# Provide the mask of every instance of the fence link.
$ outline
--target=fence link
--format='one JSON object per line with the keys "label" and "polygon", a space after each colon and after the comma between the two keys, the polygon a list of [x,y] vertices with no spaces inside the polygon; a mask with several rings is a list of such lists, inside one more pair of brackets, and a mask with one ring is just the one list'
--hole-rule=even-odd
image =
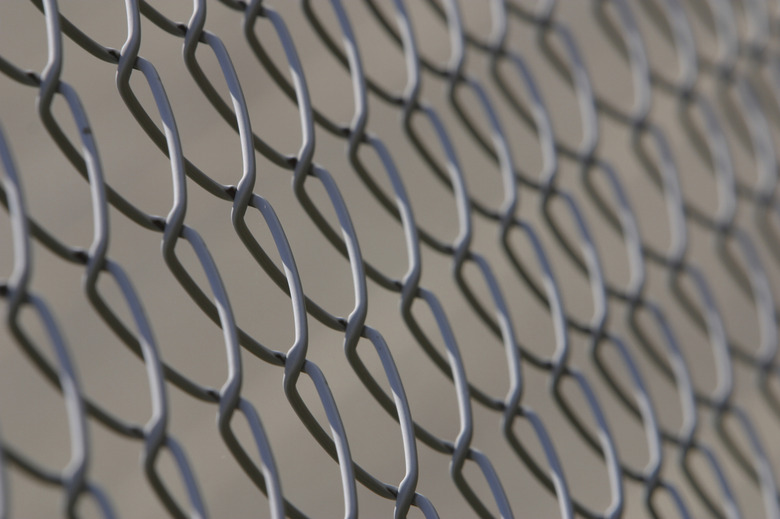
{"label": "fence link", "polygon": [[[0,46],[3,88],[34,101],[38,123],[58,151],[49,184],[36,181],[36,144],[12,118],[16,98],[5,94],[0,115],[1,200],[7,212],[0,290],[7,341],[0,356],[19,352],[53,388],[66,423],[55,434],[69,437],[69,456],[42,460],[36,449],[4,434],[14,418],[0,406],[0,518],[16,516],[32,500],[15,491],[21,480],[55,488],[63,516],[118,517],[117,494],[135,494],[94,474],[97,429],[128,440],[141,452],[141,471],[164,511],[175,517],[234,516],[211,508],[203,467],[171,425],[181,395],[213,414],[224,447],[259,493],[270,517],[318,515],[319,505],[293,498],[318,489],[290,492],[270,428],[280,417],[264,407],[265,393],[247,389],[254,376],[271,379],[311,438],[290,434],[293,445],[313,439],[331,460],[316,477],[340,481],[338,514],[356,518],[369,494],[390,505],[395,515],[508,517],[537,514],[529,500],[550,500],[561,517],[675,516],[779,516],[776,436],[780,419],[777,352],[778,220],[776,145],[780,136],[780,57],[777,46],[777,6],[766,0],[531,2],[392,1],[271,3],[258,0],[193,1],[185,22],[170,15],[164,1],[125,0],[126,35],[120,49],[105,45],[117,26],[96,15],[87,28],[69,16],[70,0],[29,0],[45,23],[45,67],[30,70],[16,49]],[[175,320],[164,288],[150,296],[125,263],[136,261],[113,245],[128,227],[159,240],[166,273],[196,306],[202,322],[220,329],[223,378],[211,385],[170,359],[171,346],[190,348],[186,328],[161,333],[158,322]],[[96,350],[126,347],[143,367],[146,383],[130,397],[151,407],[142,421],[114,408],[79,379],[110,368]],[[248,253],[254,268],[237,274],[249,293],[255,278],[271,281],[251,312],[268,314],[273,283],[285,297],[279,320],[294,327],[291,343],[263,339],[235,309],[238,289],[229,290],[224,257]],[[68,65],[71,55],[100,66],[140,131],[118,143],[94,128],[87,98],[102,95],[74,84],[98,79]],[[111,340],[90,339],[86,324],[75,322],[75,342],[47,292],[60,278],[48,279],[39,258],[78,269],[82,294],[94,315],[112,332]],[[392,420],[390,442],[344,417],[351,400],[335,387],[348,370],[361,384],[351,387]],[[409,384],[433,385],[438,370],[458,410],[447,435],[437,424],[438,397],[432,388],[418,416]],[[350,107],[344,123],[306,80],[337,75],[352,87],[330,94]],[[89,237],[70,240],[52,230],[88,203]],[[144,53],[173,48],[189,74],[177,77]],[[297,120],[259,109],[253,100],[272,93],[298,114]],[[14,404],[46,421],[47,413],[10,378]],[[198,148],[231,141],[230,162],[212,164]],[[591,460],[578,468],[561,430],[578,437]],[[447,480],[458,492],[452,503],[431,497],[424,489]],[[203,228],[228,215],[231,227],[213,247]],[[306,223],[321,239],[318,249],[287,237]],[[399,473],[392,479],[367,452],[388,450]],[[23,27],[11,44],[27,49],[42,44],[32,27]],[[349,307],[320,297],[318,282],[345,292]],[[346,362],[336,371],[326,360],[336,352],[324,336],[339,338]],[[31,196],[44,196],[63,216],[39,218],[43,205],[27,204]],[[153,188],[141,183],[146,154],[157,155]],[[271,192],[271,176],[283,177],[296,205]],[[0,25],[4,31],[27,4],[4,5]],[[527,495],[507,465],[531,476],[537,490]],[[437,179],[439,200],[423,198],[423,177]],[[529,302],[540,305],[545,322],[521,320]],[[231,20],[234,33],[207,30],[216,15]],[[503,361],[474,365],[486,349],[503,350]],[[483,331],[480,340],[463,331],[461,320],[474,319]],[[193,125],[189,112],[210,110],[210,125]],[[365,50],[381,37],[387,65]],[[162,194],[168,197],[161,216],[144,209]],[[435,470],[421,461],[430,451],[449,465]],[[314,47],[331,56],[326,67],[304,52]],[[108,458],[115,476],[140,471]],[[198,90],[196,97],[177,98],[183,79]],[[373,223],[363,207],[383,213],[390,224]],[[394,258],[378,253],[384,240],[397,244]],[[592,499],[587,479],[609,490]],[[389,295],[396,321],[383,321]],[[589,33],[612,50],[599,55]],[[137,181],[142,203],[126,194]],[[96,24],[106,25],[106,37],[91,36]],[[499,185],[497,203],[482,194]],[[304,276],[301,263],[323,269]],[[125,161],[125,179],[111,172]],[[441,54],[426,52],[436,37]],[[332,273],[348,264],[348,278]]]}

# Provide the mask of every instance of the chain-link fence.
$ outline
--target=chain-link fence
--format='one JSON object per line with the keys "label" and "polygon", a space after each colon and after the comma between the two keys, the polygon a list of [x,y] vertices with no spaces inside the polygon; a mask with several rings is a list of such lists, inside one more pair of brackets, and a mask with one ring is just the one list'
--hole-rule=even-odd
{"label": "chain-link fence", "polygon": [[766,0],[618,0],[514,2],[503,0],[216,2],[17,0],[0,4],[0,201],[0,291],[5,328],[0,359],[0,517],[290,516],[546,516],[779,517],[780,397],[776,297],[780,293],[776,148],[780,142],[780,57],[776,27],[780,6]]}

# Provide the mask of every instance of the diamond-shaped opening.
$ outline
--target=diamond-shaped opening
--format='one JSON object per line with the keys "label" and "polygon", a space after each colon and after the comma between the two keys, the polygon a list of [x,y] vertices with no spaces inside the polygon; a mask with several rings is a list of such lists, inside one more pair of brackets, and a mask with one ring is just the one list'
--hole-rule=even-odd
{"label": "diamond-shaped opening", "polygon": [[[534,231],[527,227],[513,227],[508,237],[508,243],[505,247],[506,257],[510,267],[514,272],[513,285],[518,286],[514,281],[518,279],[522,292],[534,296],[521,299],[514,294],[520,293],[517,288],[505,290],[510,297],[508,305],[511,309],[521,348],[541,358],[548,359],[562,355],[565,351],[567,338],[556,328],[565,325],[566,314],[561,300],[558,277],[554,275],[541,242]],[[502,277],[503,283],[509,286],[509,277]],[[539,326],[540,321],[550,323],[546,326]]]}
{"label": "diamond-shaped opening", "polygon": [[172,439],[167,439],[166,444],[158,453],[153,466],[151,479],[147,476],[148,480],[161,502],[165,503],[167,509],[181,512],[194,514],[204,511],[203,503],[197,485],[196,477],[188,465],[184,451]]}
{"label": "diamond-shaped opening", "polygon": [[625,346],[609,341],[602,341],[596,348],[594,357],[600,377],[592,381],[601,401],[604,405],[604,411],[612,425],[614,439],[622,456],[623,465],[638,474],[655,469],[661,448],[654,408],[658,406],[652,401],[639,371],[639,367]]}
{"label": "diamond-shaped opening", "polygon": [[[573,372],[573,375],[565,375],[554,390],[555,402],[566,421],[568,430],[578,438],[577,447],[590,450],[588,459],[595,459],[597,464],[603,467],[604,475],[596,486],[595,478],[586,478],[585,473],[592,473],[593,462],[577,464],[565,454],[563,449],[569,449],[558,442],[560,455],[565,469],[569,476],[571,494],[573,499],[578,499],[585,506],[592,509],[608,511],[614,509],[623,502],[623,483],[619,466],[621,462],[611,435],[601,406],[586,379],[581,373]],[[612,489],[615,476],[618,487]]]}
{"label": "diamond-shaped opening", "polygon": [[[402,161],[397,165],[402,176],[407,179],[414,175],[415,190],[409,193],[418,220],[421,226],[428,230],[444,243],[453,243],[462,231],[462,225],[458,225],[460,212],[469,208],[458,206],[461,202],[458,184],[462,184],[462,189],[468,190],[460,163],[452,163],[450,159],[458,160],[457,156],[449,157],[444,139],[452,145],[448,133],[439,133],[438,129],[446,132],[442,126],[438,128],[431,117],[435,117],[438,122],[442,122],[438,115],[433,116],[426,113],[417,112],[412,116],[406,137],[407,141],[406,145],[412,145],[416,153],[405,152],[394,156],[413,158],[413,162]],[[417,170],[421,167],[425,170],[421,175]],[[457,155],[457,149],[450,149],[452,153]],[[424,213],[419,207],[427,209]]]}
{"label": "diamond-shaped opening", "polygon": [[614,170],[607,164],[599,163],[593,167],[581,167],[579,178],[581,183],[578,192],[584,192],[585,196],[578,196],[579,207],[590,226],[591,237],[597,245],[600,252],[599,257],[606,283],[609,288],[626,291],[636,288],[636,284],[644,273],[638,261],[641,254],[636,216],[622,184]]}
{"label": "diamond-shaped opening", "polygon": [[684,380],[677,378],[681,373],[675,372],[675,365],[681,369],[684,359],[677,348],[670,343],[661,325],[651,311],[643,307],[631,314],[629,318],[631,351],[643,367],[642,371],[646,376],[647,389],[653,402],[664,402],[664,406],[657,406],[656,410],[660,429],[675,433],[690,424],[691,417],[686,415],[687,403],[692,396],[686,393],[686,384],[690,382],[690,373],[686,371]]}
{"label": "diamond-shaped opening", "polygon": [[[492,85],[486,81],[479,81],[476,86],[463,82],[455,87],[452,103],[438,95],[434,97],[442,106],[440,113],[454,119],[447,127],[456,146],[476,214],[494,213],[489,216],[493,220],[502,213],[506,200],[517,194],[510,188],[515,179],[508,180],[506,176],[513,177],[518,171],[518,162],[513,158],[522,156],[523,173],[533,178],[540,169],[541,160],[535,132],[522,128],[512,128],[514,133],[507,132],[505,120],[510,118],[502,117],[502,112],[506,107],[503,99],[493,92]],[[490,66],[485,57],[479,53],[476,57],[484,67]],[[519,82],[510,73],[513,83]]]}
{"label": "diamond-shaped opening", "polygon": [[[547,225],[546,230],[550,230],[555,240],[555,251],[560,253],[547,253],[554,266],[567,314],[571,318],[582,324],[587,324],[602,317],[606,296],[603,284],[603,271],[598,251],[591,235],[590,228],[576,202],[567,192],[551,197],[543,207],[544,214]],[[559,261],[565,257],[567,262]]]}
{"label": "diamond-shaped opening", "polygon": [[739,506],[734,500],[734,493],[731,484],[732,476],[724,472],[715,455],[708,447],[689,450],[682,462],[683,470],[688,484],[699,500],[710,513],[727,515],[733,510]]}

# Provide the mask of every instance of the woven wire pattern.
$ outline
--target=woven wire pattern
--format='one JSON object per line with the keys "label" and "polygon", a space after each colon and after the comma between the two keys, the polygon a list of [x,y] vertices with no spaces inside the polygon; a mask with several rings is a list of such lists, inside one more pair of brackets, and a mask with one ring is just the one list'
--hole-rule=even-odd
{"label": "woven wire pattern", "polygon": [[[767,437],[758,432],[757,413],[779,426],[777,313],[771,281],[779,265],[776,121],[771,115],[780,107],[780,63],[770,1],[707,0],[693,7],[679,0],[592,2],[592,9],[629,68],[634,105],[627,110],[597,94],[571,26],[557,18],[555,0],[523,5],[503,0],[484,2],[492,23],[488,34],[471,34],[456,0],[426,2],[449,35],[450,57],[442,64],[422,56],[416,39],[415,21],[405,0],[364,3],[405,59],[407,72],[404,90],[395,93],[365,73],[347,2],[300,2],[300,17],[351,78],[354,115],[348,123],[332,120],[312,102],[295,40],[272,2],[221,0],[208,9],[231,9],[259,66],[297,107],[302,139],[294,155],[276,149],[254,130],[245,91],[221,37],[207,30],[207,2],[195,0],[188,21],[170,20],[153,1],[126,0],[127,39],[120,50],[104,46],[59,12],[58,0],[30,0],[45,19],[49,58],[41,70],[26,70],[0,54],[0,70],[5,77],[36,92],[38,117],[56,146],[88,187],[93,218],[92,240],[87,248],[67,244],[38,223],[25,204],[25,172],[14,165],[14,127],[0,130],[1,198],[13,231],[3,246],[13,250],[13,262],[0,277],[4,324],[18,347],[61,394],[71,443],[70,460],[62,467],[45,466],[0,438],[0,517],[12,517],[14,494],[6,476],[11,468],[61,490],[61,515],[75,517],[82,501],[91,500],[102,517],[116,517],[110,494],[90,473],[90,428],[101,427],[139,443],[145,477],[167,512],[174,517],[208,517],[208,506],[187,452],[168,429],[171,390],[214,406],[219,434],[238,465],[265,496],[270,517],[304,517],[311,513],[287,497],[264,424],[269,421],[242,390],[246,352],[283,376],[283,391],[295,414],[340,471],[344,517],[357,517],[359,486],[392,503],[397,518],[417,509],[426,517],[438,517],[437,504],[422,493],[418,449],[430,449],[449,459],[449,475],[464,499],[464,515],[513,517],[524,513],[511,499],[514,483],[501,478],[490,458],[474,444],[475,406],[489,410],[515,457],[554,498],[561,517],[618,517],[626,513],[626,485],[639,486],[647,515],[657,515],[656,502],[664,494],[668,512],[689,518],[693,506],[715,517],[738,517],[744,513],[733,478],[744,477],[761,496],[759,509],[766,517],[780,517],[778,491]],[[82,288],[94,311],[145,367],[152,410],[146,423],[128,422],[81,389],[69,343],[45,298],[31,290],[33,243],[83,270]],[[109,209],[146,231],[161,236],[164,264],[206,318],[221,330],[228,375],[219,387],[206,386],[166,362],[133,281],[109,246]],[[106,182],[100,156],[101,134],[93,133],[78,91],[63,79],[65,40],[114,69],[117,92],[138,125],[168,161],[174,197],[165,216],[146,213]],[[288,295],[295,326],[294,342],[281,351],[267,346],[237,324],[226,287],[205,240],[185,216],[192,190],[201,190],[230,208],[230,225],[263,274]],[[141,27],[152,25],[177,39],[191,79],[240,143],[242,170],[234,184],[221,184],[187,157],[161,72],[141,54]],[[309,322],[316,321],[341,335],[344,356],[366,390],[394,421],[403,447],[404,473],[385,481],[352,455],[344,422],[323,370],[310,358]],[[307,294],[281,221],[264,192],[258,155],[286,171],[299,206],[350,267],[354,300],[348,315],[336,315]],[[459,430],[444,438],[430,431],[413,415],[387,334],[372,326],[368,307],[369,282],[396,296],[403,321],[432,364],[450,379],[459,414]],[[407,270],[396,278],[364,259],[342,185],[315,151],[315,137],[325,132],[343,142],[354,182],[362,182],[405,237]],[[461,351],[474,345],[460,341],[436,291],[423,285],[423,248],[448,258],[457,291],[505,351],[509,385],[498,398],[469,379]],[[398,115],[409,153],[417,154],[450,191],[457,209],[458,233],[452,241],[443,240],[417,221],[409,193],[414,188],[371,123],[369,96],[387,105]],[[608,480],[610,500],[600,509],[572,489],[548,423],[524,399],[528,370],[544,373],[548,392],[573,429],[603,462],[597,477]],[[717,191],[717,208],[709,213],[688,202],[667,133],[650,115],[659,91],[674,98]],[[666,251],[646,240],[625,184],[638,172],[617,168],[602,154],[600,127],[607,119],[630,137],[627,151],[646,167],[664,200],[654,213],[669,226]],[[712,251],[750,302],[759,341],[753,346],[742,344],[725,323],[708,276],[691,256],[689,228],[710,236]],[[579,112],[568,117],[582,132],[576,147],[559,139],[532,69],[507,36],[509,23],[521,25],[535,39],[537,55],[551,64],[575,95]],[[706,337],[716,381],[709,391],[697,386],[671,320],[669,307],[646,292],[649,269],[662,269],[671,293],[681,301],[684,317]],[[452,116],[494,165],[503,185],[503,202],[495,208],[473,198],[450,133]],[[646,463],[638,468],[625,460],[593,384],[595,375],[608,385],[645,434]],[[518,298],[535,298],[546,307],[555,338],[544,356],[524,344],[526,331],[515,324],[511,309]],[[563,253],[589,285],[592,315],[586,320],[564,308],[561,284],[549,257]],[[474,219],[493,224],[498,250],[527,289],[523,294],[507,291],[490,258],[473,247]],[[623,285],[616,284],[603,272],[604,254],[592,236],[594,225],[609,225],[621,241],[631,274]],[[636,17],[642,16],[665,28],[678,60],[660,73],[652,67]],[[525,172],[502,125],[511,117],[535,133],[542,161],[539,172]],[[645,382],[648,362],[676,396],[684,419],[673,430],[659,422],[656,409],[670,403],[654,400]],[[703,14],[713,20],[718,49],[715,61],[703,58],[689,20]],[[761,398],[749,410],[735,400],[734,369],[747,368]],[[754,184],[737,175],[729,149],[744,147],[755,162]],[[130,319],[102,295],[97,281],[109,278],[118,286]],[[746,130],[743,142],[734,142],[724,128],[736,125],[715,108],[728,102]],[[572,163],[584,181],[577,191],[560,185],[560,162]],[[305,378],[314,386],[325,421],[319,420],[297,386]],[[277,66],[258,36],[259,31],[280,43],[287,68]],[[172,456],[180,482],[167,481],[155,467],[162,452]],[[476,77],[464,66],[467,53],[483,55],[490,67]],[[380,361],[382,381],[367,366],[359,351],[371,345]],[[232,428],[239,414],[247,421],[253,444],[241,442]],[[589,374],[570,361],[572,348],[588,348]],[[434,338],[411,307],[428,309],[438,329]],[[276,250],[263,246],[250,222],[262,222]],[[520,216],[520,205],[535,203],[541,219],[532,223]],[[207,52],[218,62],[221,78],[210,75],[200,61]],[[442,96],[451,112],[446,120],[425,96]],[[183,248],[190,248],[198,261],[198,275],[179,258]],[[423,79],[436,76],[446,88],[422,94]],[[140,80],[153,95],[153,111],[136,96]],[[572,405],[562,387],[573,383],[585,406]],[[604,218],[595,223],[581,206],[595,201]],[[324,9],[338,21],[338,34],[319,19]],[[716,83],[718,100],[700,88],[703,77]],[[31,333],[22,315],[33,315],[44,335]],[[312,183],[325,190],[326,208],[310,194]],[[521,234],[531,269],[512,243]],[[605,349],[617,355],[617,369],[601,360]],[[381,170],[363,160],[368,150],[376,154]],[[745,228],[737,211],[748,212],[755,225]],[[533,436],[517,434],[516,422],[526,422]],[[75,140],[63,127],[67,116],[77,128]],[[433,139],[420,136],[420,120],[431,127]],[[57,98],[68,106],[65,117],[52,108]],[[553,237],[561,246],[553,252],[540,236]],[[574,235],[559,230],[560,218],[567,219]],[[683,479],[669,479],[668,466],[678,468]],[[592,187],[594,176],[606,184],[606,193]],[[539,445],[544,456],[531,455],[528,443]],[[482,478],[489,492],[479,491],[473,479]],[[708,473],[715,485],[702,484],[702,472]],[[171,491],[171,484],[184,485],[184,494]],[[495,95],[511,110],[497,109]]]}

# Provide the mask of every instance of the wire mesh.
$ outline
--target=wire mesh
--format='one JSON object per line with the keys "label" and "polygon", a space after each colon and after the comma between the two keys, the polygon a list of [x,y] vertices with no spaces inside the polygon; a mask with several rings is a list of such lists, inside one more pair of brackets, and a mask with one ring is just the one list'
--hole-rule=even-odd
{"label": "wire mesh", "polygon": [[[43,428],[70,441],[66,458],[39,456],[34,426],[9,439],[15,415],[0,408],[0,517],[13,517],[37,500],[16,490],[20,478],[56,492],[60,515],[137,516],[140,498],[91,468],[106,456],[115,476],[140,471],[162,510],[175,517],[235,516],[239,511],[211,509],[205,467],[171,428],[177,403],[187,399],[208,410],[223,445],[270,517],[319,515],[311,484],[292,496],[270,427],[281,416],[263,407],[268,393],[247,388],[254,376],[271,380],[308,434],[289,433],[293,446],[313,440],[330,460],[322,469],[304,454],[298,467],[338,483],[336,515],[379,514],[366,495],[374,496],[398,517],[537,515],[532,501],[547,499],[561,517],[677,516],[779,516],[777,435],[780,411],[777,382],[778,205],[776,147],[780,133],[780,61],[775,23],[778,8],[763,0],[538,2],[387,1],[341,2],[193,1],[191,11],[170,15],[164,2],[126,0],[122,47],[101,44],[115,38],[117,25],[99,17],[70,18],[68,0],[30,0],[45,25],[45,39],[22,24],[4,44],[45,47],[45,66],[31,69],[6,46],[0,46],[3,88],[21,91],[56,151],[46,184],[35,177],[37,145],[13,119],[14,97],[4,94],[0,123],[1,199],[7,213],[0,287],[7,338],[3,355],[18,350],[38,372],[25,383],[53,386],[63,423],[52,420],[16,377],[4,389]],[[160,331],[176,310],[165,291],[137,290],[130,252],[153,235],[168,278],[195,305],[201,324],[219,330],[220,377],[211,385],[170,359],[196,355],[185,323]],[[64,64],[75,54],[99,67],[114,87],[139,132],[118,142],[92,126],[92,113]],[[81,321],[66,334],[68,303],[55,305],[46,291],[64,279],[46,277],[46,260],[78,269],[81,293],[66,292],[64,302],[82,296],[111,335],[91,337]],[[151,406],[139,415],[115,409],[79,380],[97,372],[116,373],[133,363],[143,368],[142,383],[127,398]],[[383,436],[343,418],[351,402],[335,385],[348,374],[391,424]],[[244,291],[256,298],[249,315],[279,311],[294,331],[291,341],[267,340],[233,308]],[[312,75],[342,77],[334,97],[349,107],[341,120],[306,81],[319,62],[304,52],[315,47],[333,59]],[[98,430],[129,440],[142,466],[122,465],[97,446]],[[435,372],[444,379],[457,411],[447,429],[437,426]],[[149,53],[174,48],[188,74],[175,78],[140,50],[148,39]],[[86,206],[89,234],[70,241],[53,228]],[[62,213],[44,224],[26,199],[41,195]],[[216,147],[230,141],[230,165],[210,164],[198,147]],[[137,358],[112,367],[96,351],[121,347]],[[272,91],[288,109],[283,117],[252,104]],[[453,500],[425,496],[435,481],[456,489]],[[251,271],[221,263],[221,253],[250,257]],[[364,56],[381,34],[388,63]],[[147,167],[146,154],[158,158],[150,186],[134,168]],[[394,457],[392,475],[367,454],[387,451]],[[216,246],[202,228],[230,219]],[[568,445],[563,429],[593,456],[583,463]],[[423,197],[424,176],[440,183],[439,200]],[[195,109],[212,111],[209,126],[185,122]],[[144,236],[117,251],[123,225]],[[20,2],[5,5],[0,27],[13,25]],[[344,296],[338,303],[323,300],[330,276]],[[233,23],[225,33],[207,29],[217,15]],[[367,205],[389,218],[385,227],[364,216]],[[182,80],[197,88],[196,96],[176,100]],[[284,179],[289,198],[275,194],[271,174]],[[476,338],[458,321],[475,319],[484,334]],[[394,258],[372,253],[384,241],[393,244]],[[506,465],[530,475],[529,492]],[[288,238],[305,220],[309,234],[296,241]],[[433,58],[424,45],[433,38],[444,52]],[[350,272],[341,278],[321,265],[331,262]],[[130,173],[111,176],[118,162],[129,163]],[[543,310],[522,320],[529,300]],[[592,499],[588,479],[607,489]],[[98,81],[77,68],[74,81]],[[423,464],[431,452],[447,466]],[[263,291],[251,288],[258,277],[270,282]],[[236,268],[239,289],[224,282]],[[160,196],[160,214],[144,209]],[[126,194],[136,182],[142,203]],[[341,344],[339,370],[329,363]],[[305,277],[300,263],[321,269]],[[603,54],[588,35],[605,39]],[[136,502],[120,512],[116,499]],[[325,240],[307,248],[312,233]]]}

